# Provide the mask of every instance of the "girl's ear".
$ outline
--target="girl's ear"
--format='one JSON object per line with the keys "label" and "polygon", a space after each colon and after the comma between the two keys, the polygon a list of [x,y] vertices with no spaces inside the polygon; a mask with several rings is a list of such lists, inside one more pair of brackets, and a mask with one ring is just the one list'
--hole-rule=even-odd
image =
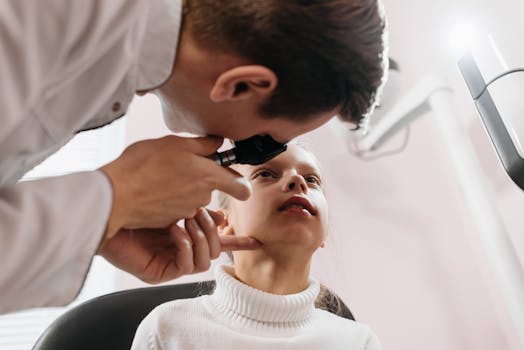
{"label": "girl's ear", "polygon": [[223,214],[224,218],[221,224],[217,226],[219,235],[234,235],[234,233],[233,229],[230,225],[228,220],[229,216],[227,211],[223,210],[219,210],[220,213]]}
{"label": "girl's ear", "polygon": [[326,247],[325,246],[325,241],[322,241],[319,247],[322,248]]}

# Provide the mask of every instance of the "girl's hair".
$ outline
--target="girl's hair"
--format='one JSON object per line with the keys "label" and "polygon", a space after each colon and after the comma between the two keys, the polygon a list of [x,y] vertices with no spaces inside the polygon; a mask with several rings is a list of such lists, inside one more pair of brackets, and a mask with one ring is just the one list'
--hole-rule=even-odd
{"label": "girl's hair", "polygon": [[315,307],[321,309],[328,311],[341,317],[354,320],[354,317],[349,309],[338,295],[334,293],[328,288],[322,284],[320,286],[320,292],[315,301]]}

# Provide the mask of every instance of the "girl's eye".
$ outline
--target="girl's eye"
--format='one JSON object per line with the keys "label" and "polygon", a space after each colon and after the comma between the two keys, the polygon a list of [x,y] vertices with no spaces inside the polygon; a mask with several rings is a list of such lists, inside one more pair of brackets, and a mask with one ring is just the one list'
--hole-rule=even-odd
{"label": "girl's eye", "polygon": [[271,172],[267,171],[263,171],[259,173],[259,176],[264,177],[271,177],[274,175]]}
{"label": "girl's eye", "polygon": [[276,178],[277,176],[275,173],[269,170],[261,170],[255,174],[253,178],[259,178],[257,177],[264,178]]}
{"label": "girl's eye", "polygon": [[318,177],[314,176],[308,176],[304,179],[306,179],[306,182],[318,185],[320,185],[320,179]]}

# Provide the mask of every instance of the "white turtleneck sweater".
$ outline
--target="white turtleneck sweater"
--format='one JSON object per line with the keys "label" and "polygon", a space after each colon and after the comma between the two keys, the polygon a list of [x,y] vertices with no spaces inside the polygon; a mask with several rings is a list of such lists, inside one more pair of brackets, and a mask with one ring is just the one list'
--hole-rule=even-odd
{"label": "white turtleneck sweater", "polygon": [[335,315],[314,307],[314,302],[319,292],[320,287],[317,281],[310,279],[308,288],[300,293],[289,295],[275,295],[255,289],[239,281],[230,275],[226,266],[219,266],[215,271],[217,287],[214,293],[192,299],[176,300],[162,304],[153,310],[142,322],[136,332],[132,349],[168,350],[175,349],[197,349],[254,350],[263,349],[277,350],[340,349],[349,350],[354,349],[377,350],[382,349],[377,338],[367,326]]}

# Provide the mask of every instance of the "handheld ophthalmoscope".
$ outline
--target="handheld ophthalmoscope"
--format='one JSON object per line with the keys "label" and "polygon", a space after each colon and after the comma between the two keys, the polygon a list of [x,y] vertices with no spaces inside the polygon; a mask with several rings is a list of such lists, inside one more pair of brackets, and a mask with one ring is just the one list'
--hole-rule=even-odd
{"label": "handheld ophthalmoscope", "polygon": [[256,135],[244,140],[234,142],[235,147],[229,150],[222,152],[218,152],[208,157],[218,164],[226,167],[236,163],[241,164],[259,165],[268,161],[286,150],[287,146],[276,141],[269,135]]}

